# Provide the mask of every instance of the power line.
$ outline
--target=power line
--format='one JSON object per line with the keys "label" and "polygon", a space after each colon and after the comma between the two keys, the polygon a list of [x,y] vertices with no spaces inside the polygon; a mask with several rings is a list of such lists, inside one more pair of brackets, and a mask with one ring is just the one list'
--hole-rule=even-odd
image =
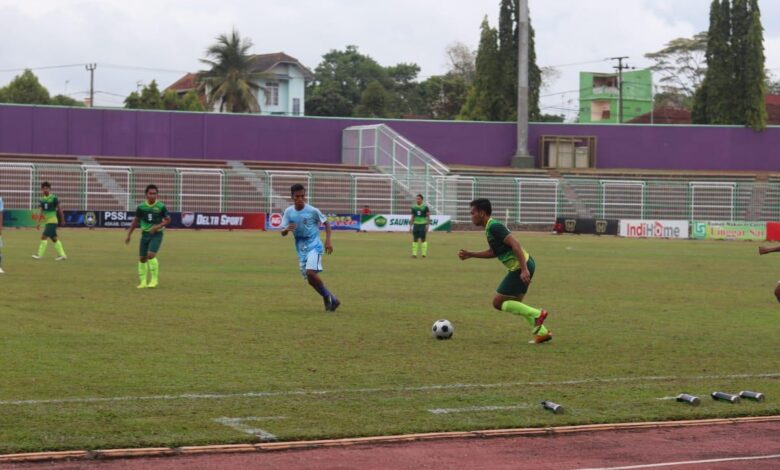
{"label": "power line", "polygon": [[24,68],[4,69],[0,70],[0,73],[23,72],[26,70],[38,70],[53,69],[66,68],[81,67],[86,64],[80,63],[78,64],[55,65],[51,66],[29,67]]}
{"label": "power line", "polygon": [[181,74],[192,73],[189,71],[180,70],[172,69],[168,69],[149,67],[115,64],[110,64],[100,63],[101,67],[116,69],[135,70],[139,70],[155,72],[172,73]]}

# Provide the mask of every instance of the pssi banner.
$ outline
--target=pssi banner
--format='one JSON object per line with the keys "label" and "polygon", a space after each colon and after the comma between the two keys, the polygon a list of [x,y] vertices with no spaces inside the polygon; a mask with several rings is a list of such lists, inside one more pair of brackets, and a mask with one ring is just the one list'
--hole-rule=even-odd
{"label": "pssi banner", "polygon": [[[373,215],[366,215],[362,216],[360,230],[365,231],[398,232],[405,232],[410,230],[411,215],[389,214],[377,214]],[[452,227],[451,216],[437,215],[430,215],[431,223],[428,228],[428,231],[451,231]]]}
{"label": "pssi banner", "polygon": [[730,240],[753,241],[763,241],[767,239],[767,224],[763,222],[700,222],[696,221],[691,223],[691,237],[698,240]]}
{"label": "pssi banner", "polygon": [[[361,224],[360,215],[354,214],[337,214],[329,213],[325,215],[330,225],[332,230],[347,231],[356,231],[360,230]],[[270,231],[279,231],[283,229],[282,225],[283,213],[272,213],[268,215],[265,227]],[[320,230],[324,230],[324,225],[320,225]]]}
{"label": "pssi banner", "polygon": [[[168,226],[169,228],[190,229],[222,229],[265,230],[266,213],[242,213],[170,212],[171,222]],[[80,228],[129,228],[135,215],[135,211],[64,211],[65,219],[63,225],[67,227]],[[36,227],[37,211],[14,210],[4,212],[4,225],[8,227]]]}
{"label": "pssi banner", "polygon": [[632,220],[620,219],[619,235],[623,237],[642,238],[666,238],[685,239],[689,238],[689,225],[688,221],[678,220],[646,220],[630,219]]}

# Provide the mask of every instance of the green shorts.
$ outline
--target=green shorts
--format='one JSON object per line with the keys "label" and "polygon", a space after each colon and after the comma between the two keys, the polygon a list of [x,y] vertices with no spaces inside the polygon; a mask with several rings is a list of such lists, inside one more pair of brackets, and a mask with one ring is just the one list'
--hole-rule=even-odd
{"label": "green shorts", "polygon": [[141,238],[139,249],[139,256],[143,257],[147,256],[149,252],[158,253],[162,243],[163,239],[163,232],[161,231],[156,232],[158,233],[152,234],[148,232],[143,232]]}
{"label": "green shorts", "polygon": [[[524,283],[520,278],[520,270],[507,272],[507,274],[499,285],[496,290],[497,293],[502,295],[514,297],[526,294],[528,290],[529,285]],[[527,261],[527,266],[532,279],[535,271],[535,262],[533,257],[529,257]]]}
{"label": "green shorts", "polygon": [[413,240],[417,240],[426,241],[427,231],[427,224],[414,224],[412,230]]}
{"label": "green shorts", "polygon": [[58,224],[54,223],[47,223],[44,228],[43,235],[43,236],[51,238],[56,238],[57,236],[57,230]]}

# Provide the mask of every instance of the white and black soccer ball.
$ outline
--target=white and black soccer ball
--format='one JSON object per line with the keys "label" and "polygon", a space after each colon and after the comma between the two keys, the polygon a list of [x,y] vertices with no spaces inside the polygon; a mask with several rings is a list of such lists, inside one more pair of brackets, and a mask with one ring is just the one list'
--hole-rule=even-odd
{"label": "white and black soccer ball", "polygon": [[454,327],[450,321],[445,319],[442,319],[435,321],[432,327],[432,335],[437,339],[442,340],[451,338],[454,332]]}

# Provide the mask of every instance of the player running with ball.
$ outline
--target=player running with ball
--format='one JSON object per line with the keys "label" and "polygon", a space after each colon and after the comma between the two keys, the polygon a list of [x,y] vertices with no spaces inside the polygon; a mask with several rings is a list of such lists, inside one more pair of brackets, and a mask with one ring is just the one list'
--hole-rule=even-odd
{"label": "player running with ball", "polygon": [[530,343],[543,343],[552,340],[552,334],[543,324],[548,314],[547,311],[534,308],[521,302],[527,292],[535,270],[535,261],[520,245],[505,225],[491,218],[492,208],[489,199],[477,199],[470,202],[472,222],[477,226],[484,227],[489,246],[488,250],[480,252],[472,252],[461,249],[458,255],[461,260],[472,258],[480,258],[484,259],[497,258],[509,270],[503,281],[499,285],[493,300],[493,305],[496,309],[524,317],[532,327],[533,338]]}

